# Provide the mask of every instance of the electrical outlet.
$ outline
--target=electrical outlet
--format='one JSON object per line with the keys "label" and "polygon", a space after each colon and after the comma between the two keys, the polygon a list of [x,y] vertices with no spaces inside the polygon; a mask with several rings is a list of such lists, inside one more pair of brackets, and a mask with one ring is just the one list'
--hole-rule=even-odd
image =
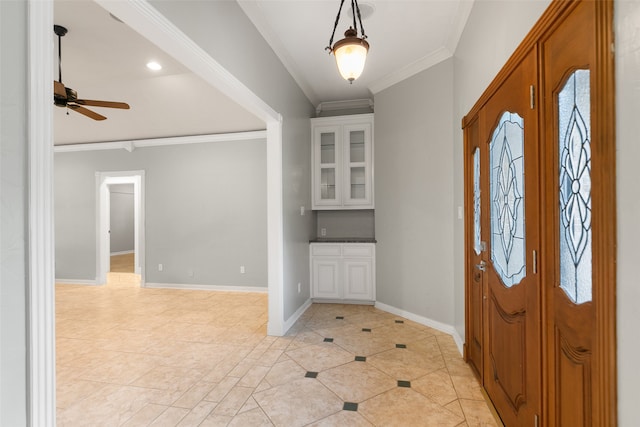
{"label": "electrical outlet", "polygon": [[326,228],[321,228],[320,232],[321,236],[326,236]]}
{"label": "electrical outlet", "polygon": [[188,277],[194,277],[194,273],[193,270],[189,269],[187,273],[188,273]]}
{"label": "electrical outlet", "polygon": [[245,266],[240,266],[240,272],[241,274],[245,274]]}
{"label": "electrical outlet", "polygon": [[162,272],[163,270],[163,264],[161,263],[159,264],[158,265],[158,271]]}
{"label": "electrical outlet", "polygon": [[301,284],[299,281],[298,286],[298,293],[301,293]]}
{"label": "electrical outlet", "polygon": [[303,216],[305,215],[305,208],[306,207],[302,206],[300,208],[300,215]]}

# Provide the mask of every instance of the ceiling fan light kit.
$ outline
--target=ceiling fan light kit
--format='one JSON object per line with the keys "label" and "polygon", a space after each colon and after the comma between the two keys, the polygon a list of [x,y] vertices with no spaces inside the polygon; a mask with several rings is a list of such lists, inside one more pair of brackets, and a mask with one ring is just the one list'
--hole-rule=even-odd
{"label": "ceiling fan light kit", "polygon": [[[353,12],[353,26],[348,29],[344,34],[345,38],[338,41],[332,46],[333,40],[344,2],[344,0],[341,0],[340,7],[335,22],[329,45],[324,49],[334,54],[338,69],[343,78],[352,84],[363,72],[369,47],[362,23],[361,15],[357,0],[351,0],[351,8]],[[361,37],[358,37],[358,29],[357,22],[360,26]]]}
{"label": "ceiling fan light kit", "polygon": [[84,99],[79,99],[76,91],[64,85],[62,81],[62,69],[61,64],[62,60],[61,47],[61,38],[66,35],[68,31],[65,27],[58,25],[54,25],[54,32],[58,37],[58,55],[59,75],[58,81],[54,81],[54,105],[61,107],[65,107],[95,120],[105,120],[106,117],[91,110],[84,107],[85,106],[104,107],[108,108],[129,109],[130,107],[127,103]]}

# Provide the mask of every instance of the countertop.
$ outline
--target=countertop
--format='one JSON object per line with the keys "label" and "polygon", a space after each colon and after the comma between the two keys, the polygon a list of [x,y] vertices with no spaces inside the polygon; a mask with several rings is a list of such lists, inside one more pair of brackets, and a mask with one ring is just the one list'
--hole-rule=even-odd
{"label": "countertop", "polygon": [[308,241],[311,243],[377,243],[375,238],[351,237],[317,237]]}

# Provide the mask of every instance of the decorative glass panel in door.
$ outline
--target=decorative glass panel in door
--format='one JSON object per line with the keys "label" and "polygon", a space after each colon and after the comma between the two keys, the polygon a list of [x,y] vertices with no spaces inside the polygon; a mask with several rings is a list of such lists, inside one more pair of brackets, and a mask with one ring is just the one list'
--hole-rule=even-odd
{"label": "decorative glass panel in door", "polygon": [[366,199],[365,161],[365,134],[364,130],[353,130],[349,132],[349,163],[350,185],[349,189],[350,199]]}
{"label": "decorative glass panel in door", "polygon": [[474,251],[478,256],[482,250],[481,235],[481,203],[480,180],[480,150],[476,147],[473,154],[473,207],[474,229]]}
{"label": "decorative glass panel in door", "polygon": [[525,265],[526,257],[524,211],[524,121],[518,114],[505,112],[501,117],[492,135],[490,146],[490,192],[491,258],[496,271],[505,286],[511,287],[519,283],[525,275],[526,271]]}
{"label": "decorative glass panel in door", "polygon": [[591,199],[590,100],[590,70],[577,70],[568,79],[558,95],[558,135],[560,159],[559,171],[560,213],[560,286],[574,303],[580,304],[592,300]]}

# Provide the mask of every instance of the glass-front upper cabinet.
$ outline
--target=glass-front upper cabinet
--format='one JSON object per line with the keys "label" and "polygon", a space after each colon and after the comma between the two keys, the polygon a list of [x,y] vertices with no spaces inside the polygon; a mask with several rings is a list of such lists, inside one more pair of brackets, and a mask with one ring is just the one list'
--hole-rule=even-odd
{"label": "glass-front upper cabinet", "polygon": [[355,115],[312,119],[313,148],[312,153],[313,177],[313,209],[374,209],[373,189],[373,114]]}

